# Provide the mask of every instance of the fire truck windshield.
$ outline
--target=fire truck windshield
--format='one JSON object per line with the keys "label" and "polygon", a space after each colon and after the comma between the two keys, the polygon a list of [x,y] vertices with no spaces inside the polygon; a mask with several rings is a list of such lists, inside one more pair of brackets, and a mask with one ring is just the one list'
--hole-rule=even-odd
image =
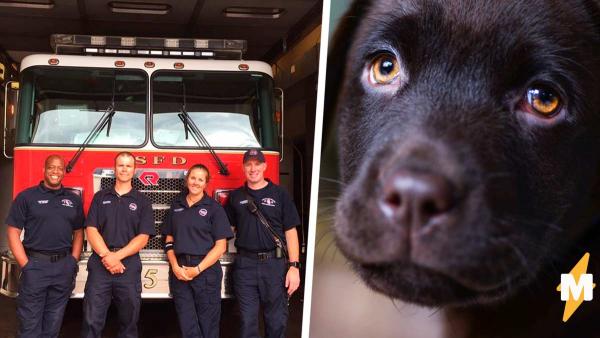
{"label": "fire truck windshield", "polygon": [[277,147],[276,128],[274,117],[273,80],[263,73],[211,71],[169,71],[163,70],[153,73],[151,86],[153,95],[152,108],[153,142],[160,147],[197,147],[197,143],[187,133],[178,116],[184,104],[187,113],[212,147],[221,148]]}
{"label": "fire truck windshield", "polygon": [[81,145],[114,99],[115,114],[112,118],[110,132],[104,131],[90,141],[89,145],[115,145],[138,146],[143,144],[146,138],[145,130],[147,91],[147,74],[141,70],[61,67],[49,67],[39,66],[25,69],[22,74],[20,97],[20,114],[16,141],[21,144],[33,144]]}

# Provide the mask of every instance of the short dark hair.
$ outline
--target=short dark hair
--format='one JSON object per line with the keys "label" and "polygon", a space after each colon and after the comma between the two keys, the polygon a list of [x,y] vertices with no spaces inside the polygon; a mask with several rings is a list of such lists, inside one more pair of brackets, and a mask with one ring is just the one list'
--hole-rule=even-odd
{"label": "short dark hair", "polygon": [[206,173],[206,182],[207,184],[210,180],[210,173],[208,169],[205,165],[201,164],[194,164],[188,169],[185,177],[186,183],[189,178],[191,171],[196,169],[200,169],[205,171]]}
{"label": "short dark hair", "polygon": [[63,158],[59,155],[55,154],[50,154],[45,160],[44,164],[44,168],[46,167],[51,160],[56,159],[60,159],[63,164],[64,167],[65,162]]}
{"label": "short dark hair", "polygon": [[120,157],[130,157],[134,159],[134,168],[136,165],[135,157],[131,152],[125,151],[121,151],[123,152],[119,152],[114,158],[114,164],[116,167],[116,160]]}

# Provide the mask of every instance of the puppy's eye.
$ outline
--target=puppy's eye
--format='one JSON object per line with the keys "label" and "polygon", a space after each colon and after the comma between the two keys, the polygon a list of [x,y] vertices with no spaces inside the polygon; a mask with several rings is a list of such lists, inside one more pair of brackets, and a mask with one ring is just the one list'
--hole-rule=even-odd
{"label": "puppy's eye", "polygon": [[561,101],[560,97],[556,91],[546,86],[540,85],[536,85],[528,88],[526,98],[526,103],[528,110],[529,110],[545,117],[550,117],[560,111],[561,105]]}
{"label": "puppy's eye", "polygon": [[400,71],[400,66],[398,61],[394,55],[386,53],[379,55],[372,60],[371,65],[371,77],[374,82],[378,84],[384,85],[389,84],[396,78]]}

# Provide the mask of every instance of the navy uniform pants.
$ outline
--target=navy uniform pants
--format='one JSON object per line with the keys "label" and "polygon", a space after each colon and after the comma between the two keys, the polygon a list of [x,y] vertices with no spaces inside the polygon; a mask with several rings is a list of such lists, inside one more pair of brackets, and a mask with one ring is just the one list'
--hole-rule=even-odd
{"label": "navy uniform pants", "polygon": [[286,330],[288,315],[288,304],[287,291],[285,287],[285,276],[287,272],[287,262],[281,258],[270,258],[263,260],[256,258],[237,255],[233,269],[233,283],[235,296],[238,300],[241,314],[241,329],[240,336],[244,338],[251,338],[260,337],[258,319],[260,304],[263,308],[266,338],[285,338]]}
{"label": "navy uniform pants", "polygon": [[137,326],[141,302],[141,261],[139,255],[135,255],[125,258],[122,262],[126,268],[125,273],[112,275],[103,265],[100,257],[94,253],[90,257],[87,268],[88,274],[84,294],[83,306],[84,314],[82,329],[82,338],[100,338],[104,327],[108,309],[113,300],[118,311],[119,330],[118,337],[137,338],[138,334]]}
{"label": "navy uniform pants", "polygon": [[77,272],[77,263],[72,255],[68,254],[54,262],[44,258],[30,257],[28,262],[22,270],[17,299],[17,315],[19,323],[17,336],[22,338],[55,337],[59,334],[65,308],[74,286],[75,277]]}
{"label": "navy uniform pants", "polygon": [[[221,292],[222,270],[219,261],[204,271],[198,276],[190,281],[179,281],[170,270],[169,277],[169,284],[178,317],[178,320],[181,331],[182,337],[187,338],[219,338],[219,331],[221,307]],[[188,266],[193,267],[198,265],[203,257],[199,256],[191,256],[179,255],[178,260],[180,266]]]}

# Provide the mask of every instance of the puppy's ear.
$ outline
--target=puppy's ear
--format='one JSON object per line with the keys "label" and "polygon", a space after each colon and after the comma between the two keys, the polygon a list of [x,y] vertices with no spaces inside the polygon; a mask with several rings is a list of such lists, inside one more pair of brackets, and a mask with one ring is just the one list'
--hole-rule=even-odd
{"label": "puppy's ear", "polygon": [[[339,23],[330,41],[327,62],[327,79],[325,85],[325,107],[323,119],[323,130],[329,131],[333,131],[336,125],[335,110],[340,88],[344,80],[344,70],[346,67],[346,60],[348,55],[348,51],[354,40],[354,34],[362,16],[370,4],[370,0],[356,0],[344,15],[339,19]],[[330,133],[328,139],[335,139],[334,133]],[[326,145],[329,140],[325,140],[324,145]]]}

